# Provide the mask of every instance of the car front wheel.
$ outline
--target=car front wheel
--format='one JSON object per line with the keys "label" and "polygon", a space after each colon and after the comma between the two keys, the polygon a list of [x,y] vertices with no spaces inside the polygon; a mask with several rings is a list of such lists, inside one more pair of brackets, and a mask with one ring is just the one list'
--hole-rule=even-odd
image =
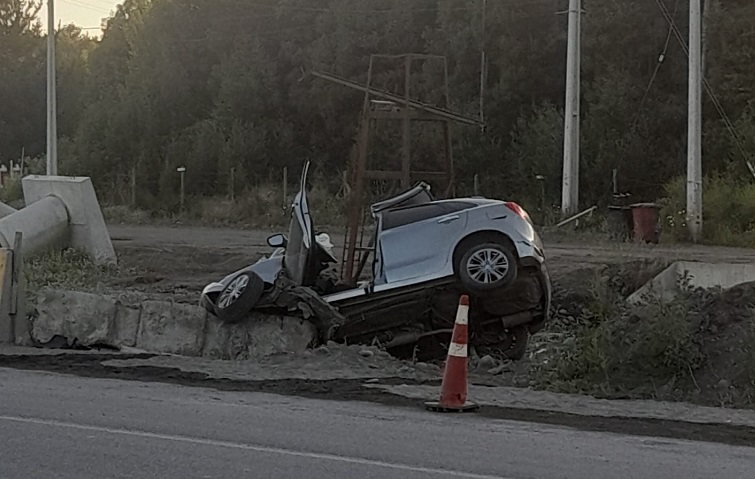
{"label": "car front wheel", "polygon": [[256,304],[262,295],[264,290],[264,282],[258,275],[252,272],[242,272],[231,280],[218,296],[216,303],[216,314],[221,321],[228,323],[235,323],[243,319]]}
{"label": "car front wheel", "polygon": [[496,243],[486,243],[476,245],[467,250],[460,260],[458,267],[459,280],[464,286],[472,291],[485,292],[499,289],[512,283],[517,278],[517,265],[516,258],[512,252],[504,246]]}

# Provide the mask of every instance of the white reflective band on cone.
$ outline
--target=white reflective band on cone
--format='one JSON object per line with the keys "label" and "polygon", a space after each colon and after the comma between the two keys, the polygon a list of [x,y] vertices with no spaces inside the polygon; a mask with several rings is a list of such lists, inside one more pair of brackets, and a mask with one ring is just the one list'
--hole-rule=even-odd
{"label": "white reflective band on cone", "polygon": [[464,325],[468,324],[468,317],[469,305],[459,305],[455,321],[456,324],[464,324]]}
{"label": "white reflective band on cone", "polygon": [[460,344],[452,342],[449,347],[448,355],[450,356],[466,358],[467,356],[467,344]]}

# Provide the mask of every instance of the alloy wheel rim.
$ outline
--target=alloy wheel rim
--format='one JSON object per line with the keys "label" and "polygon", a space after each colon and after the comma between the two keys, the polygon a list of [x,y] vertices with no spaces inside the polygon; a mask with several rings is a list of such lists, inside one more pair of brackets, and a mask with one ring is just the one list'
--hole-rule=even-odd
{"label": "alloy wheel rim", "polygon": [[218,304],[220,308],[226,308],[237,301],[248,285],[249,279],[247,275],[242,274],[233,280],[231,282],[222,292],[219,299]]}
{"label": "alloy wheel rim", "polygon": [[474,253],[467,262],[466,269],[470,278],[479,283],[484,284],[492,284],[497,282],[504,278],[508,272],[510,265],[507,256],[499,250],[492,248],[484,248]]}

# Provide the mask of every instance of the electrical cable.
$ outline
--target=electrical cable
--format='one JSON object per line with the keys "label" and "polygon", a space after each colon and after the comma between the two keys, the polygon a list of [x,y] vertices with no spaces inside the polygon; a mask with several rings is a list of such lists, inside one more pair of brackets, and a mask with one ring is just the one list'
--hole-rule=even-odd
{"label": "electrical cable", "polygon": [[[713,91],[711,86],[704,74],[701,75],[704,87],[716,109],[724,123],[736,146],[742,156],[749,171],[755,178],[755,169],[749,160],[749,156],[744,147],[741,140],[718,98]],[[670,15],[667,6],[663,0],[655,0],[660,8],[666,20],[674,31],[674,34],[688,59],[689,57],[689,48],[683,36],[679,30],[674,20]]]}

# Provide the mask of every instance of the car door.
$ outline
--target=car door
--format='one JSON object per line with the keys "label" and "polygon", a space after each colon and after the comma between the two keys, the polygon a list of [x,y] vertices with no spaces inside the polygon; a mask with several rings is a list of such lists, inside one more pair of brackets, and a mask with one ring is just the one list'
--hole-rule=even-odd
{"label": "car door", "polygon": [[307,183],[307,178],[310,162],[306,162],[300,180],[300,189],[293,201],[291,217],[284,261],[284,269],[289,279],[300,285],[309,286],[314,280],[311,273],[314,242],[314,233],[313,224],[310,214],[306,191]]}
{"label": "car door", "polygon": [[[380,254],[379,265],[381,281],[388,285],[405,281],[435,279],[444,276],[448,267],[449,252],[458,239],[464,235],[468,216],[467,211],[450,211],[444,208],[438,208],[437,213],[426,219],[385,230],[380,232],[379,241]],[[415,208],[436,208],[440,205],[427,204]]]}

